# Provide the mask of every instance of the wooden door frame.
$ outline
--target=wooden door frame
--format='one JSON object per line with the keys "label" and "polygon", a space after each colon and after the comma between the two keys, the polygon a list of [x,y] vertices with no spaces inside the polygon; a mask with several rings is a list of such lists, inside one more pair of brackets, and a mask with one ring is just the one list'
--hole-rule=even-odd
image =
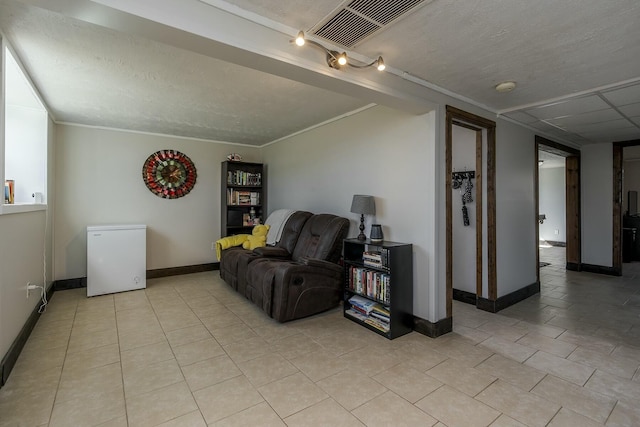
{"label": "wooden door frame", "polygon": [[487,171],[486,175],[487,197],[487,213],[488,273],[488,299],[494,302],[497,298],[496,248],[496,209],[495,176],[496,126],[495,122],[447,105],[446,110],[445,149],[445,183],[446,219],[446,317],[451,319],[452,313],[453,289],[453,242],[452,197],[452,171],[453,126],[463,126],[476,132],[476,261],[477,265],[476,282],[476,292],[481,296],[482,288],[482,267],[483,234],[482,211],[483,207],[482,196],[482,131],[486,129],[487,147]]}
{"label": "wooden door frame", "polygon": [[[579,183],[580,173],[580,151],[571,147],[552,141],[537,135],[535,137],[535,172],[534,182],[535,192],[535,217],[537,218],[539,214],[539,169],[538,165],[539,155],[539,151],[544,151],[567,158],[572,157],[577,157],[577,177],[573,177],[572,173],[566,166],[565,160],[565,202],[566,218],[565,225],[566,233],[567,251],[566,270],[580,270],[581,261],[581,238],[580,234],[581,230],[580,221],[581,216],[580,209],[580,187]],[[536,237],[535,241],[536,247],[536,270],[537,282],[540,283],[539,250],[539,223],[537,220],[535,229]],[[569,257],[569,250],[571,253]]]}
{"label": "wooden door frame", "polygon": [[624,147],[636,146],[640,145],[640,140],[634,140],[615,142],[612,144],[613,156],[613,235],[612,255],[613,273],[617,275],[622,275],[622,222],[623,208],[622,203],[623,181],[623,166],[624,158],[623,151]]}

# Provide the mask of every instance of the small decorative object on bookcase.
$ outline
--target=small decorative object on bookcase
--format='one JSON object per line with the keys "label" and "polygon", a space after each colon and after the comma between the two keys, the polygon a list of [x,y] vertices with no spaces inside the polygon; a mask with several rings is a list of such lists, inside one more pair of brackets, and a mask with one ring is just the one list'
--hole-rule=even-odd
{"label": "small decorative object on bookcase", "polygon": [[242,157],[240,154],[236,153],[232,153],[228,155],[227,158],[229,161],[240,162],[242,161]]}
{"label": "small decorative object on bookcase", "polygon": [[382,228],[380,224],[372,224],[371,228],[371,232],[370,239],[372,243],[381,243],[384,239]]}
{"label": "small decorative object on bookcase", "polygon": [[15,200],[15,184],[14,180],[6,180],[5,183],[5,204],[14,204]]}

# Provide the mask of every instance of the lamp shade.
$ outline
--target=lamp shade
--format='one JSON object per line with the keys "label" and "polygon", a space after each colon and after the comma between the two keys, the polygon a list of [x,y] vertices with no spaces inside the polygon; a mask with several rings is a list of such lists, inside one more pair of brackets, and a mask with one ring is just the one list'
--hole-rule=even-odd
{"label": "lamp shade", "polygon": [[375,202],[373,196],[365,195],[355,195],[354,194],[350,211],[353,213],[371,215],[375,215]]}

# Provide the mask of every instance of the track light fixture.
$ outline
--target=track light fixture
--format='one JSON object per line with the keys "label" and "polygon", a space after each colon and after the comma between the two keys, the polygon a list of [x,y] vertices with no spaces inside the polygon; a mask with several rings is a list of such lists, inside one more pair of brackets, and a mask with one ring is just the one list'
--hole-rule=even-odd
{"label": "track light fixture", "polygon": [[313,40],[308,40],[306,39],[303,31],[300,31],[292,42],[294,42],[298,46],[303,46],[308,43],[319,48],[325,52],[327,64],[330,68],[339,69],[343,66],[347,65],[356,68],[366,68],[374,65],[379,71],[383,71],[385,68],[385,64],[381,55],[375,60],[368,64],[357,64],[352,62],[347,56],[345,52],[340,53],[340,52],[326,48],[321,44]]}

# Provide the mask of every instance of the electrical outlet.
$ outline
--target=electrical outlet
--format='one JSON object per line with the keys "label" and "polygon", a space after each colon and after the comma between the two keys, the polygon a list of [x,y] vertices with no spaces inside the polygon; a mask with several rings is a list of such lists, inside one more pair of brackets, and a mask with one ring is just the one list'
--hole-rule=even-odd
{"label": "electrical outlet", "polygon": [[42,287],[38,285],[31,284],[31,282],[27,282],[27,287],[26,285],[27,293],[27,299],[28,299],[30,295],[30,291],[33,290],[40,288]]}
{"label": "electrical outlet", "polygon": [[211,249],[212,251],[215,250],[215,242],[212,242],[211,245]]}
{"label": "electrical outlet", "polygon": [[554,232],[555,235],[559,235],[559,230],[557,229],[555,229]]}

